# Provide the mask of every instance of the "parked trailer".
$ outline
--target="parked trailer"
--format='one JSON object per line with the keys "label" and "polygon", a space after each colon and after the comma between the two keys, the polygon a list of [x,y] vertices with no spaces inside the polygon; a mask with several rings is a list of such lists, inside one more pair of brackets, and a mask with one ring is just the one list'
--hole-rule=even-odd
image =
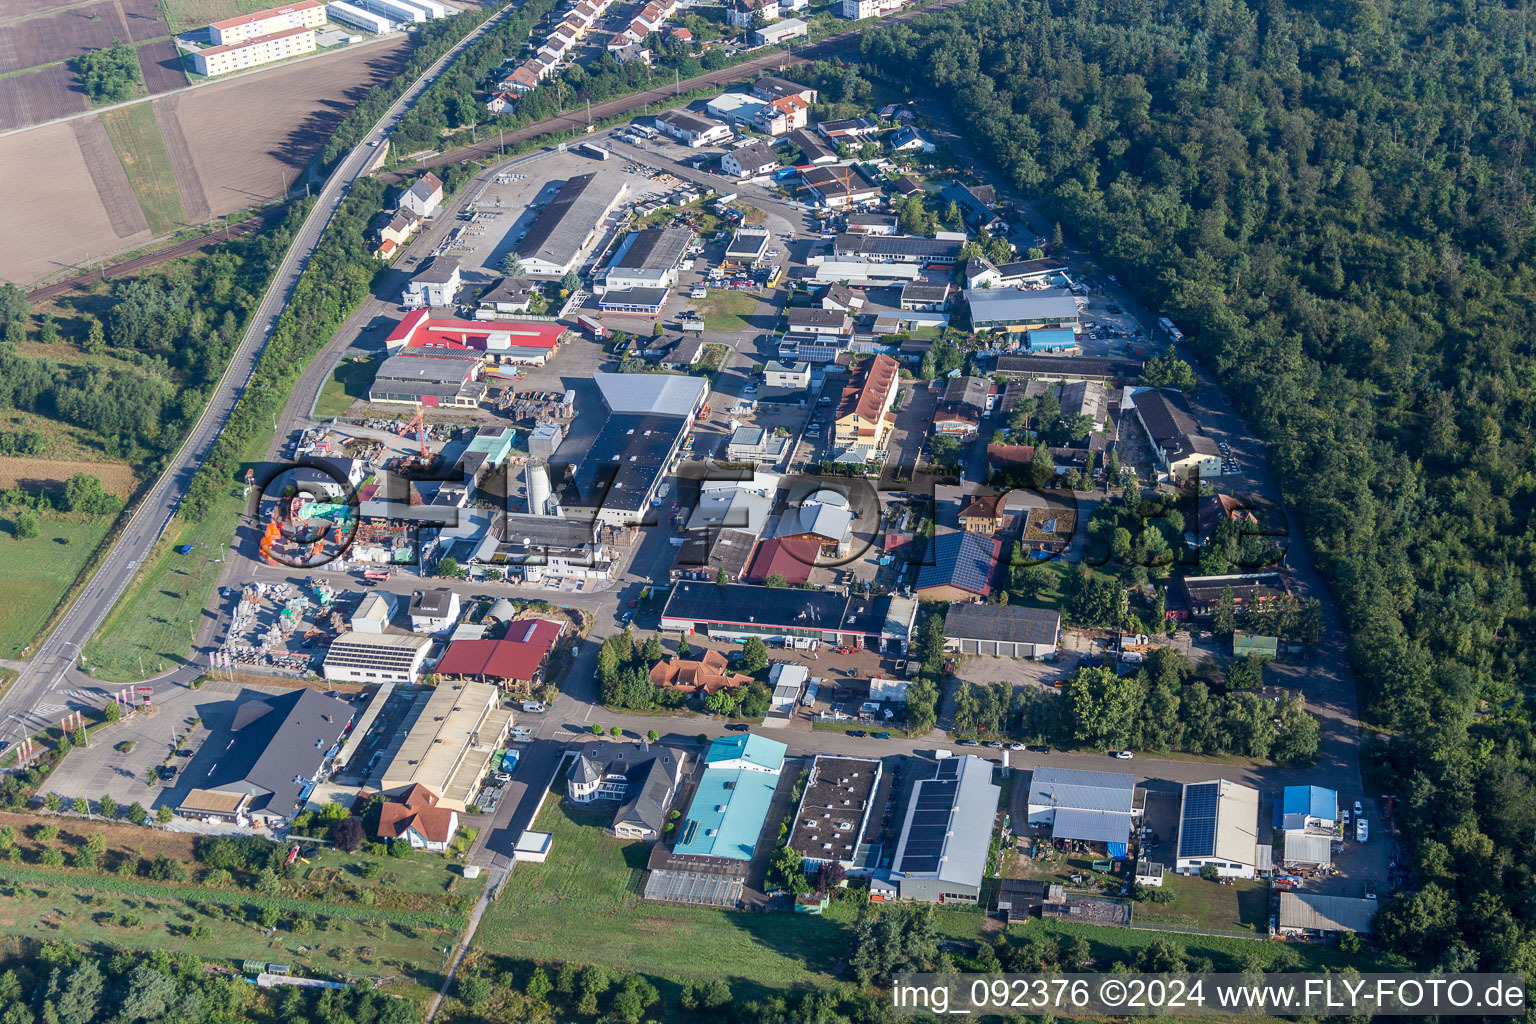
{"label": "parked trailer", "polygon": [[593,143],[583,143],[579,148],[580,153],[605,161],[608,160],[611,154],[607,149]]}
{"label": "parked trailer", "polygon": [[1181,344],[1184,338],[1181,332],[1173,323],[1169,318],[1163,317],[1158,320],[1158,325],[1174,345]]}
{"label": "parked trailer", "polygon": [[605,336],[606,330],[603,326],[596,318],[585,315],[578,315],[576,319],[577,324],[584,329],[589,332],[594,340],[602,340]]}

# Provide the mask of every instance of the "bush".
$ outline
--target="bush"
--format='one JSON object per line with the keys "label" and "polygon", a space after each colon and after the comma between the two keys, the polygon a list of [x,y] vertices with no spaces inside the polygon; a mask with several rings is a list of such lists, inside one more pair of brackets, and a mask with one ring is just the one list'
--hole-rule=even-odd
{"label": "bush", "polygon": [[1201,867],[1199,874],[1201,878],[1208,881],[1217,881],[1220,876],[1219,871],[1213,864],[1206,864]]}
{"label": "bush", "polygon": [[182,863],[165,855],[158,855],[145,868],[143,872],[146,878],[156,881],[183,882],[188,879],[188,871]]}

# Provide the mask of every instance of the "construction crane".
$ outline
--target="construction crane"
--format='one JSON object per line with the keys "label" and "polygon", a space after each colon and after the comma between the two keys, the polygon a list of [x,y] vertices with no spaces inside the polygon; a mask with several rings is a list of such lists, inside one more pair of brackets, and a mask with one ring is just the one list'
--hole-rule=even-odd
{"label": "construction crane", "polygon": [[407,436],[414,427],[417,431],[420,454],[423,460],[427,460],[429,456],[425,436],[425,427],[422,404],[418,403],[417,410],[414,416],[400,431],[402,436]]}

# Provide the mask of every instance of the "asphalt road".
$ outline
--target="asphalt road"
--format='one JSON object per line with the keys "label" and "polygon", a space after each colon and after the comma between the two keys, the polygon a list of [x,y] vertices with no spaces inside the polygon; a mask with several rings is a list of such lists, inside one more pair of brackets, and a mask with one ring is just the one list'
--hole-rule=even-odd
{"label": "asphalt road", "polygon": [[[302,272],[346,191],[362,175],[376,151],[368,144],[383,142],[400,116],[464,49],[520,5],[514,3],[486,20],[437,61],[401,95],[354,150],[344,157],[330,174],[261,301],[239,345],[205,409],[165,471],[149,490],[77,599],[0,700],[0,736],[10,739],[55,721],[78,695],[56,691],[93,685],[92,679],[74,674],[82,644],[98,630],[162,534],[196,472],[229,419]],[[197,671],[186,665],[167,679],[184,681]]]}

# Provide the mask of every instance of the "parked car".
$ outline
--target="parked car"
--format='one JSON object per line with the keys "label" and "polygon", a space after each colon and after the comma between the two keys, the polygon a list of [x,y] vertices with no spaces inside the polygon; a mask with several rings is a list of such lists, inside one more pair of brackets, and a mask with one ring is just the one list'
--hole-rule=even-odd
{"label": "parked car", "polygon": [[750,730],[750,723],[728,723],[725,727],[727,731],[738,732],[745,732]]}
{"label": "parked car", "polygon": [[1362,801],[1356,800],[1353,805],[1353,813],[1357,818],[1361,816],[1363,812],[1363,808]]}
{"label": "parked car", "polygon": [[1368,820],[1364,818],[1358,818],[1356,821],[1356,841],[1363,844],[1367,842],[1369,837],[1369,829]]}
{"label": "parked car", "polygon": [[1134,755],[1132,752],[1126,750],[1122,750],[1115,753],[1113,756],[1118,759],[1125,760],[1133,759]]}
{"label": "parked car", "polygon": [[1028,746],[1028,750],[1031,752],[1046,754],[1050,754],[1050,747],[1047,745]]}
{"label": "parked car", "polygon": [[872,738],[887,740],[891,739],[891,733],[884,731],[876,732],[871,734]]}
{"label": "parked car", "polygon": [[1024,744],[1018,743],[1011,743],[1007,745],[1007,749],[1014,751],[1023,751],[1027,749]]}
{"label": "parked car", "polygon": [[968,747],[978,747],[981,745],[979,741],[975,740],[963,740],[958,742],[957,746]]}
{"label": "parked car", "polygon": [[849,730],[846,735],[853,737],[865,737],[868,733],[864,730]]}
{"label": "parked car", "polygon": [[531,700],[522,702],[522,711],[529,713],[542,714],[548,711],[547,706],[540,702]]}
{"label": "parked car", "polygon": [[1000,741],[990,741],[984,744],[986,747],[994,749],[1000,749],[1004,748],[1004,744]]}

